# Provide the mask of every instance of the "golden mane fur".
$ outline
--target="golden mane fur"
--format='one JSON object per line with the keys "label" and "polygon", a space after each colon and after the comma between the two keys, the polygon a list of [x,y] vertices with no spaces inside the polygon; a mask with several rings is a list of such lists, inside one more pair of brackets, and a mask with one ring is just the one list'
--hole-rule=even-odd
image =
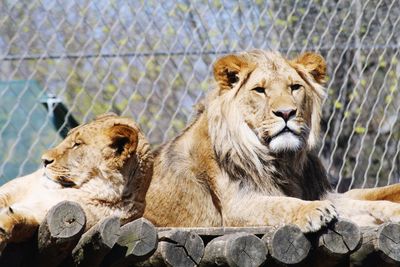
{"label": "golden mane fur", "polygon": [[[43,158],[44,167],[32,174],[12,180],[0,188],[0,226],[2,230],[0,234],[0,245],[4,246],[8,242],[20,241],[29,237],[44,218],[48,210],[56,204],[64,200],[74,201],[80,204],[86,213],[87,221],[86,228],[90,228],[101,219],[111,215],[119,216],[124,224],[143,215],[145,204],[145,195],[151,179],[153,159],[147,140],[137,126],[132,120],[111,114],[107,114],[97,118],[92,122],[72,129],[64,141],[54,148],[44,153]],[[19,229],[26,229],[13,232],[17,225]]]}
{"label": "golden mane fur", "polygon": [[296,224],[304,231],[316,231],[338,216],[356,221],[361,226],[370,226],[386,222],[400,222],[400,205],[393,202],[400,202],[400,184],[380,188],[352,190],[342,195],[331,192],[323,165],[313,152],[319,138],[321,105],[324,95],[323,85],[326,74],[326,63],[320,55],[313,53],[305,53],[290,61],[277,53],[257,50],[223,57],[214,64],[214,75],[217,85],[197,106],[198,114],[192,123],[177,137],[164,145],[155,153],[154,174],[146,198],[147,205],[144,216],[159,226],[242,226]]}
{"label": "golden mane fur", "polygon": [[262,225],[286,223],[295,223],[306,231],[316,230],[334,218],[336,213],[329,201],[304,201],[321,199],[330,189],[323,167],[312,151],[318,141],[321,105],[324,95],[323,84],[326,68],[325,63],[321,56],[311,53],[306,53],[291,61],[276,53],[257,50],[240,54],[224,56],[214,64],[214,75],[217,85],[198,106],[198,114],[194,121],[177,137],[160,148],[155,157],[154,175],[146,199],[148,205],[144,215],[159,226],[181,226]]}

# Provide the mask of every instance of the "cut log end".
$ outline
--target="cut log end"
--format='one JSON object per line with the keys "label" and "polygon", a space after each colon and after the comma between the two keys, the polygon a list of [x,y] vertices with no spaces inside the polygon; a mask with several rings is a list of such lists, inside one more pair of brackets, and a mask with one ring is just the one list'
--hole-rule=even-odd
{"label": "cut log end", "polygon": [[192,232],[180,230],[170,230],[172,231],[160,232],[159,235],[159,244],[156,253],[152,256],[160,258],[156,261],[160,261],[167,265],[174,266],[195,266],[199,265],[200,261],[203,256],[204,252],[204,245],[203,241],[198,234]]}
{"label": "cut log end", "polygon": [[117,241],[120,235],[120,221],[119,217],[113,216],[107,218],[100,223],[99,230],[98,230],[101,237],[102,243],[110,249],[112,248]]}
{"label": "cut log end", "polygon": [[341,219],[336,222],[319,237],[319,247],[323,250],[330,255],[337,256],[342,256],[347,255],[359,248],[361,244],[362,239],[362,235],[360,230],[358,226],[352,222],[344,219]]}
{"label": "cut log end", "polygon": [[147,219],[141,218],[136,220],[121,227],[120,237],[117,242],[119,246],[125,246],[127,249],[126,255],[133,255],[137,257],[144,257],[149,255],[153,253],[157,246],[157,231],[153,224],[151,224]]}
{"label": "cut log end", "polygon": [[84,211],[77,203],[66,201],[59,203],[49,210],[44,221],[40,224],[38,232],[38,247],[37,264],[41,266],[57,266],[69,255],[81,236],[85,228],[86,223],[86,219]]}
{"label": "cut log end", "polygon": [[396,223],[387,223],[380,226],[377,233],[378,236],[376,245],[378,250],[382,252],[386,256],[388,257],[390,261],[393,261],[400,264],[400,224]]}
{"label": "cut log end", "polygon": [[[61,238],[69,238],[74,236],[78,234],[84,230],[86,221],[85,213],[78,203],[66,201],[63,201],[54,206],[48,213],[46,217],[48,228],[52,238],[60,239]],[[39,230],[40,233],[40,227]]]}
{"label": "cut log end", "polygon": [[83,234],[78,243],[75,247],[72,252],[72,259],[75,266],[98,266],[101,262],[105,256],[112,248],[117,241],[119,237],[120,225],[120,219],[115,216],[111,216],[101,221],[94,226],[87,232]]}
{"label": "cut log end", "polygon": [[232,262],[236,262],[238,266],[258,266],[266,260],[267,250],[265,246],[261,240],[255,236],[250,234],[240,236],[233,240],[230,244],[228,248],[228,257],[232,259]]}
{"label": "cut log end", "polygon": [[266,261],[267,249],[263,241],[254,235],[241,232],[242,233],[229,234],[214,239],[208,244],[207,244],[201,266],[219,266],[223,265],[234,266],[259,266]]}
{"label": "cut log end", "polygon": [[305,259],[309,253],[311,247],[311,243],[305,236],[300,229],[300,228],[294,225],[286,225],[279,228],[270,236],[270,234],[266,234],[263,238],[263,240],[269,240],[268,244],[268,248],[270,253],[273,258],[279,262],[286,264],[295,264],[299,263]]}
{"label": "cut log end", "polygon": [[126,224],[120,228],[119,235],[120,235],[116,243],[108,255],[107,254],[102,263],[103,266],[130,266],[137,262],[145,260],[153,254],[157,247],[157,231],[153,224],[143,218],[141,218]]}

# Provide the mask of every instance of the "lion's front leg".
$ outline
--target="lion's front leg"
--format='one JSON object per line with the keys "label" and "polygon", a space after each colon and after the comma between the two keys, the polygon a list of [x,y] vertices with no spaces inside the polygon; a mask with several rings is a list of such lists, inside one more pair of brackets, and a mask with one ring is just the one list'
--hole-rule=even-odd
{"label": "lion's front leg", "polygon": [[358,200],[352,199],[345,197],[342,197],[332,200],[339,214],[339,216],[353,221],[360,226],[375,226],[387,222],[400,222],[400,204],[387,201],[380,201]]}
{"label": "lion's front leg", "polygon": [[292,224],[296,225],[304,232],[315,232],[325,226],[337,217],[337,214],[334,205],[329,201],[305,201],[300,199],[288,197],[272,197],[260,196],[256,197],[252,196],[251,198],[244,198],[235,201],[235,203],[230,207],[224,223],[228,226],[260,226],[262,225],[275,226],[287,224]]}
{"label": "lion's front leg", "polygon": [[33,236],[35,231],[39,225],[39,223],[35,217],[32,212],[27,209],[20,207],[9,207],[3,208],[0,212],[0,251],[3,250],[7,243],[12,242],[20,242],[28,239]]}
{"label": "lion's front leg", "polygon": [[37,186],[40,181],[40,179],[43,175],[43,170],[42,168],[34,172],[25,176],[16,178],[8,182],[0,187],[0,209],[8,207],[14,204],[19,202],[26,197],[27,194],[31,191],[33,187]]}
{"label": "lion's front leg", "polygon": [[354,189],[344,193],[344,197],[345,196],[349,198],[361,200],[385,200],[400,203],[400,184],[394,184],[396,185],[391,185],[382,187],[365,189]]}

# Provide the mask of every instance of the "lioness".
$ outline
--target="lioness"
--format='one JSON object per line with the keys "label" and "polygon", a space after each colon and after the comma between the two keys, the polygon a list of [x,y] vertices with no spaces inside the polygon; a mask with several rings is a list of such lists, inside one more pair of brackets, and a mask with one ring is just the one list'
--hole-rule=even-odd
{"label": "lioness", "polygon": [[316,231],[339,215],[356,220],[362,225],[374,224],[377,219],[384,220],[395,219],[400,210],[400,205],[383,201],[374,202],[358,200],[349,201],[349,197],[361,199],[372,198],[381,200],[384,192],[394,191],[386,197],[391,200],[400,191],[398,187],[383,188],[370,191],[354,191],[342,196],[332,194],[323,166],[313,151],[319,137],[321,104],[325,94],[323,86],[326,74],[326,63],[320,55],[307,52],[290,61],[277,53],[257,50],[223,57],[214,64],[214,75],[217,85],[198,106],[198,113],[195,119],[178,137],[164,145],[156,152],[153,177],[146,199],[147,206],[143,215],[159,226],[243,226],[296,224],[305,232]]}
{"label": "lioness", "polygon": [[42,158],[44,167],[32,174],[12,180],[0,188],[0,246],[4,247],[7,242],[17,242],[29,238],[43,219],[50,208],[61,201],[66,200],[78,202],[85,211],[87,219],[86,228],[89,228],[101,219],[110,215],[116,215],[121,217],[122,223],[141,217],[144,211],[145,201],[145,195],[151,178],[153,161],[148,142],[138,127],[132,120],[111,114],[107,114],[97,118],[92,122],[77,127],[71,130],[66,138],[59,145],[45,153]]}

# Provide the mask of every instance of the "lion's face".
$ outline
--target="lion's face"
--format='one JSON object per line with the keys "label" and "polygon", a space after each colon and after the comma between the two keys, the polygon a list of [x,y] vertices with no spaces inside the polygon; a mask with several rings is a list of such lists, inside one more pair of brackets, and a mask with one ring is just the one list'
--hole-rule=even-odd
{"label": "lion's face", "polygon": [[325,74],[325,63],[319,55],[307,53],[292,61],[286,60],[280,54],[261,51],[256,51],[248,53],[227,56],[216,62],[214,69],[216,79],[219,84],[219,97],[226,99],[219,104],[224,105],[229,101],[236,111],[229,111],[230,120],[243,120],[255,135],[260,143],[274,153],[286,151],[297,151],[304,148],[314,146],[319,133],[320,107],[323,94],[321,84]]}
{"label": "lion's face", "polygon": [[128,159],[132,158],[136,150],[138,143],[138,128],[131,120],[111,115],[104,115],[89,123],[78,127],[71,130],[66,138],[59,145],[45,153],[42,158],[45,169],[45,174],[47,178],[59,184],[63,187],[68,187],[79,188],[92,179],[116,179],[116,181],[104,181],[120,185],[124,181],[117,181],[119,177],[123,177],[122,172]]}

